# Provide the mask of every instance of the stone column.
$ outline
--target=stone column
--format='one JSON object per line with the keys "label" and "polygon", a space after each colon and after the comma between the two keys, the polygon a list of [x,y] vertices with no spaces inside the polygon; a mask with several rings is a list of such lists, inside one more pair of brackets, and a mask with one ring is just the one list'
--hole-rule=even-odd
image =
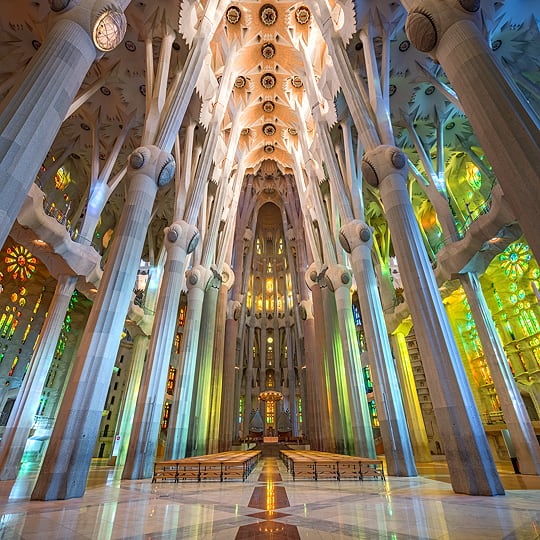
{"label": "stone column", "polygon": [[406,186],[407,158],[397,147],[382,145],[365,153],[362,165],[363,178],[373,186],[379,187],[400,268],[420,350],[430,393],[447,460],[454,492],[472,495],[495,495],[504,493],[487,440],[439,292],[431,266],[423,245]]}
{"label": "stone column", "polygon": [[306,281],[312,293],[314,324],[313,356],[314,378],[316,387],[314,395],[317,402],[319,415],[316,420],[320,435],[319,440],[321,447],[317,450],[332,452],[336,449],[334,440],[333,429],[330,412],[330,403],[329,390],[327,386],[326,369],[325,364],[326,360],[325,353],[326,347],[325,342],[324,315],[321,291],[318,281],[318,275],[317,266],[315,263],[311,265],[306,273]]}
{"label": "stone column", "polygon": [[165,454],[165,459],[179,459],[185,457],[188,449],[188,438],[195,381],[196,362],[204,294],[208,282],[212,277],[212,273],[207,269],[201,266],[196,266],[187,273],[188,300],[184,333],[180,358],[180,367],[171,410]]}
{"label": "stone column", "polygon": [[[353,318],[350,288],[352,283],[350,270],[342,265],[331,265],[325,275],[328,283],[335,297],[341,340],[347,387],[349,398],[347,406],[351,409],[351,415],[354,450],[355,454],[361,456],[375,458],[376,454],[370,415],[364,385],[357,339]],[[387,466],[391,475],[390,469],[398,469],[392,465],[387,456]],[[381,431],[385,430],[382,422]]]}
{"label": "stone column", "polygon": [[251,315],[247,328],[244,328],[243,331],[248,333],[247,366],[246,372],[245,393],[244,418],[243,435],[245,436],[249,435],[249,422],[253,405],[252,389],[253,385],[253,358],[254,360],[253,350],[255,334],[255,327],[256,319]]}
{"label": "stone column", "polygon": [[318,380],[319,372],[317,368],[317,363],[315,323],[313,313],[313,302],[309,299],[303,299],[300,304],[300,308],[301,318],[303,322],[304,347],[306,394],[306,400],[303,405],[304,415],[304,435],[308,437],[312,449],[317,450],[321,449],[321,412],[320,414],[321,403],[319,389],[322,383]]}
{"label": "stone column", "polygon": [[[3,245],[20,210],[27,194],[88,71],[99,52],[92,40],[93,26],[106,6],[112,5],[121,18],[125,17],[118,7],[126,2],[107,2],[103,0],[90,0],[70,9],[66,8],[65,13],[58,15],[43,44],[35,54],[25,70],[20,84],[11,95],[8,102],[0,114],[0,245]],[[125,20],[121,40],[125,31]],[[77,4],[72,1],[67,4]]]}
{"label": "stone column", "polygon": [[349,253],[358,289],[359,302],[370,356],[373,362],[372,371],[377,409],[387,464],[388,474],[396,476],[416,476],[417,473],[405,416],[400,388],[384,319],[383,312],[371,256],[373,245],[373,236],[369,227],[360,220],[352,220],[340,230],[340,241],[345,250]]}
{"label": "stone column", "polygon": [[201,326],[205,331],[199,333],[199,341],[197,353],[197,373],[194,397],[194,420],[193,424],[194,442],[192,455],[202,455],[207,453],[207,448],[210,423],[212,388],[213,352],[218,295],[222,279],[220,274],[213,267],[211,279],[208,281],[205,294],[201,319]]}
{"label": "stone column", "polygon": [[59,276],[54,295],[48,310],[48,315],[44,323],[26,375],[19,390],[5,429],[0,445],[0,480],[16,480],[17,474],[27,440],[34,422],[34,418],[38,407],[47,375],[50,368],[71,297],[75,289],[77,277],[63,274]]}
{"label": "stone column", "polygon": [[460,280],[464,288],[482,345],[484,356],[489,368],[505,420],[518,460],[521,473],[540,475],[540,446],[523,400],[512,374],[508,361],[482,290],[478,277],[475,273],[460,274]]}
{"label": "stone column", "polygon": [[123,211],[114,236],[108,261],[89,318],[62,403],[41,471],[31,498],[37,500],[63,499],[83,496],[85,489],[87,476],[102,416],[103,408],[105,402],[136,275],[157,189],[167,184],[174,175],[174,161],[170,155],[153,146],[137,148],[129,158],[128,182],[129,188]]}
{"label": "stone column", "polygon": [[[237,406],[237,398],[238,392],[234,392],[235,400],[231,400],[232,389],[237,390],[236,384],[236,376],[237,372],[241,372],[241,366],[236,366],[238,335],[238,319],[240,315],[241,305],[239,301],[235,300],[229,300],[227,304],[225,328],[225,335],[222,385],[228,392],[222,392],[221,401],[221,409],[219,435],[219,452],[230,450],[232,441],[237,437],[236,430],[233,430],[233,426],[237,426],[234,413]],[[247,405],[244,397],[244,417]]]}
{"label": "stone column", "polygon": [[119,427],[117,429],[117,433],[120,438],[119,448],[115,464],[117,468],[123,467],[125,463],[132,431],[137,398],[139,392],[143,370],[148,349],[149,337],[141,333],[134,337],[133,345],[130,363],[127,388],[125,393],[123,409]]}
{"label": "stone column", "polygon": [[[221,273],[222,281],[218,295],[214,336],[211,380],[212,392],[210,410],[210,422],[208,450],[211,454],[219,451],[220,432],[221,420],[224,414],[223,402],[230,403],[231,413],[234,400],[234,364],[225,366],[224,357],[227,311],[227,301],[228,293],[234,282],[234,274],[231,268],[225,263]],[[232,443],[232,438],[229,438],[229,447]]]}
{"label": "stone column", "polygon": [[391,336],[391,340],[396,361],[396,365],[399,378],[401,391],[403,399],[403,405],[407,421],[411,443],[416,462],[422,463],[429,462],[432,460],[429,448],[429,444],[414,378],[404,334],[400,332],[396,332]]}
{"label": "stone column", "polygon": [[518,216],[520,225],[536,258],[540,260],[540,239],[537,216],[540,197],[540,182],[531,180],[538,177],[538,164],[540,160],[539,129],[537,117],[521,92],[502,68],[493,53],[484,33],[479,0],[408,0],[403,3],[409,12],[406,23],[406,30],[412,44],[418,49],[433,56],[442,67],[458,97],[463,110],[467,116],[496,175],[514,214]]}
{"label": "stone column", "polygon": [[122,477],[126,479],[148,478],[152,476],[160,428],[165,390],[176,326],[179,300],[187,255],[192,252],[198,242],[198,231],[194,226],[180,220],[164,230],[164,245],[167,252],[167,258],[163,272],[149,346],[148,355],[145,365],[133,420],[132,434],[130,439],[126,461]]}

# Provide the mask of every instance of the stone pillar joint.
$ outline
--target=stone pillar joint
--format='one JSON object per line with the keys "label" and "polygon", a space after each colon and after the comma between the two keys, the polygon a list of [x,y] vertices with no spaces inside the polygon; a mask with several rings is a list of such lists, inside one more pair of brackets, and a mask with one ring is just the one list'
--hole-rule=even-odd
{"label": "stone pillar joint", "polygon": [[419,50],[428,53],[436,49],[439,40],[450,27],[459,20],[470,20],[481,30],[481,19],[479,11],[480,5],[480,0],[449,0],[445,1],[435,0],[423,0],[415,5],[409,12],[405,26],[406,33],[413,46]]}
{"label": "stone pillar joint", "polygon": [[199,241],[200,237],[198,229],[195,226],[184,221],[176,221],[164,229],[164,244],[168,254],[176,247],[177,247],[183,250],[188,254],[192,252],[196,247]]}
{"label": "stone pillar joint", "polygon": [[341,245],[346,252],[350,254],[359,246],[366,246],[371,250],[373,243],[373,236],[372,231],[373,229],[364,222],[360,220],[353,220],[341,227],[339,234],[339,240]]}
{"label": "stone pillar joint", "polygon": [[343,265],[336,264],[329,267],[325,273],[325,278],[327,285],[332,292],[336,292],[339,288],[344,287],[350,289],[352,282],[352,273],[350,269]]}
{"label": "stone pillar joint", "polygon": [[157,147],[152,145],[139,147],[132,152],[128,159],[128,178],[130,173],[136,175],[144,175],[155,180],[158,188],[166,186],[171,181],[174,176],[175,168],[175,162],[173,156]]}
{"label": "stone pillar joint", "polygon": [[406,155],[397,147],[390,145],[381,145],[366,152],[362,161],[362,171],[363,177],[368,183],[374,187],[379,187],[379,184],[386,178],[395,175],[401,176],[406,179],[408,171],[408,161]]}
{"label": "stone pillar joint", "polygon": [[212,272],[208,269],[201,265],[197,265],[187,272],[186,275],[187,278],[186,283],[188,291],[198,288],[203,292],[205,292],[210,281],[213,277]]}

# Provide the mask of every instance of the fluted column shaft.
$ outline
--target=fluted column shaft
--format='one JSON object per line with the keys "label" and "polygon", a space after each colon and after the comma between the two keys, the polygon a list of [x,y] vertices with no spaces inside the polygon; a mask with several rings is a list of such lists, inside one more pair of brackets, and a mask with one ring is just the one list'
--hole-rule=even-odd
{"label": "fluted column shaft", "polygon": [[0,445],[0,480],[12,480],[16,479],[19,467],[27,440],[30,433],[48,372],[51,365],[62,326],[77,280],[77,276],[67,275],[61,275],[58,279],[54,295],[49,308],[47,317],[41,330],[38,341],[30,362],[28,370],[24,378],[11,412]]}
{"label": "fluted column shaft", "polygon": [[249,434],[249,423],[252,409],[254,409],[253,404],[252,390],[253,382],[253,363],[254,357],[253,350],[255,334],[255,319],[250,317],[250,323],[247,329],[248,336],[247,359],[246,379],[245,386],[245,394],[244,417],[243,435],[245,436]]}
{"label": "fluted column shaft", "polygon": [[321,451],[334,452],[336,449],[334,438],[334,425],[331,421],[331,409],[332,407],[326,371],[326,348],[324,314],[321,290],[317,280],[318,272],[315,264],[312,264],[306,274],[306,281],[312,292],[314,323],[314,354],[313,358],[314,376],[315,385],[317,385],[315,395],[320,416],[316,419],[320,434],[319,441]]}
{"label": "fluted column shaft", "polygon": [[379,187],[400,268],[420,350],[431,397],[447,460],[454,492],[474,495],[494,495],[504,493],[487,440],[439,292],[430,263],[422,244],[422,240],[406,187],[407,159],[400,150],[392,146],[381,145],[365,154],[362,166],[363,178],[371,184]]}
{"label": "fluted column shaft", "polygon": [[326,359],[325,366],[327,386],[328,403],[333,434],[333,442],[337,453],[345,454],[352,451],[352,433],[350,415],[350,411],[348,407],[348,394],[346,386],[338,322],[336,320],[337,316],[335,298],[324,282],[320,274],[319,280],[323,314],[326,350]]}
{"label": "fluted column shaft", "polygon": [[429,53],[440,63],[458,96],[461,105],[502,187],[505,196],[518,219],[529,244],[536,257],[540,259],[540,239],[537,215],[540,202],[540,182],[532,180],[538,178],[538,165],[540,161],[539,128],[537,117],[523,95],[498,62],[485,36],[480,11],[480,2],[470,0],[457,2],[453,0],[421,0],[409,3],[406,30],[412,44],[421,51]]}
{"label": "fluted column shaft", "polygon": [[84,336],[76,356],[70,380],[59,411],[58,417],[38,480],[32,495],[33,499],[46,500],[79,497],[84,494],[87,476],[102,416],[103,409],[139,264],[142,250],[158,186],[166,185],[174,175],[174,162],[171,155],[151,146],[139,148],[131,154],[129,162],[128,181],[129,188],[123,211],[115,233],[108,261],[89,317]]}
{"label": "fluted column shaft", "polygon": [[[238,335],[238,319],[241,307],[240,301],[230,300],[227,305],[226,312],[225,333],[223,371],[222,385],[226,392],[222,392],[219,440],[219,452],[226,451],[231,449],[232,441],[236,438],[237,434],[232,428],[238,424],[234,421],[234,414],[237,399],[231,400],[231,389],[236,389],[236,377],[237,373],[242,371],[236,367]],[[245,416],[247,404],[244,401],[244,414]],[[237,398],[238,392],[235,391],[233,395]]]}
{"label": "fluted column shaft", "polygon": [[383,312],[371,256],[373,245],[373,234],[366,224],[358,220],[354,220],[341,228],[340,237],[345,249],[350,253],[351,263],[358,288],[358,294],[368,349],[372,370],[378,414],[389,474],[396,476],[416,476],[417,473],[405,416],[400,388],[384,319]]}
{"label": "fluted column shaft", "polygon": [[188,298],[186,317],[180,359],[180,367],[171,410],[166,449],[165,454],[166,459],[179,459],[187,456],[186,452],[192,450],[190,445],[188,449],[188,441],[192,404],[194,397],[195,377],[199,336],[201,325],[201,317],[206,286],[212,275],[210,271],[201,266],[196,266],[187,274]]}
{"label": "fluted column shaft", "polygon": [[404,408],[408,426],[411,443],[416,461],[421,463],[430,462],[432,458],[430,452],[428,439],[425,427],[411,364],[404,335],[398,332],[392,335],[391,339],[396,360],[396,366],[399,379]]}
{"label": "fluted column shaft", "polygon": [[148,478],[152,476],[156,450],[159,437],[163,404],[172,346],[175,333],[179,300],[187,255],[193,250],[198,240],[198,231],[194,226],[181,221],[172,224],[164,230],[164,244],[167,254],[156,309],[147,358],[138,395],[130,441],[123,474],[123,479],[133,479]]}
{"label": "fluted column shaft", "polygon": [[26,69],[24,79],[0,114],[0,245],[3,245],[53,141],[90,67],[95,60],[97,51],[93,43],[90,32],[75,20],[61,19],[56,22],[42,45],[34,56]]}
{"label": "fluted column shaft", "polygon": [[329,268],[325,275],[330,284],[335,296],[338,320],[342,346],[347,388],[349,396],[348,405],[351,410],[351,418],[353,438],[353,447],[355,455],[375,458],[376,454],[370,415],[361,370],[360,356],[352,312],[352,305],[350,289],[352,282],[350,271],[343,265],[334,265]]}
{"label": "fluted column shaft", "polygon": [[[225,420],[224,416],[231,417],[235,399],[235,392],[234,377],[235,373],[234,364],[226,363],[225,358],[225,347],[226,323],[229,319],[227,313],[228,293],[234,282],[234,274],[229,265],[225,264],[222,273],[222,283],[218,295],[213,351],[212,378],[212,400],[210,410],[210,421],[209,452],[220,452],[222,437],[222,427]],[[228,421],[228,441],[225,445],[232,446],[232,423]],[[226,407],[231,414],[225,415]],[[227,337],[236,343],[236,333],[234,339]]]}
{"label": "fluted column shaft", "polygon": [[522,397],[513,376],[488,306],[486,301],[477,275],[472,273],[460,275],[461,282],[465,291],[482,345],[484,356],[489,368],[508,430],[518,458],[521,473],[540,475],[540,446]]}
{"label": "fluted column shaft", "polygon": [[124,398],[124,403],[119,427],[117,429],[118,437],[120,437],[118,452],[115,464],[118,467],[125,465],[130,439],[132,431],[136,405],[141,382],[142,375],[149,344],[149,337],[143,334],[138,334],[134,338],[131,356],[127,387]]}
{"label": "fluted column shaft", "polygon": [[207,453],[207,449],[210,420],[210,410],[212,390],[213,349],[218,295],[221,282],[220,276],[214,274],[213,278],[209,281],[205,294],[201,318],[201,327],[205,331],[199,333],[199,341],[197,353],[197,372],[194,399],[193,441],[192,455],[201,455]]}

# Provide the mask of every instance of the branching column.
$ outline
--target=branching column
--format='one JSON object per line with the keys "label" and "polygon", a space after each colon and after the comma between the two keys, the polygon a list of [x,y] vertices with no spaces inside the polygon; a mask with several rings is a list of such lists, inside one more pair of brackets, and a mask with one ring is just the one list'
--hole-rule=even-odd
{"label": "branching column", "polygon": [[222,406],[223,402],[222,396],[225,397],[225,401],[231,402],[231,407],[234,400],[234,366],[227,366],[231,373],[225,374],[224,355],[227,300],[228,293],[234,282],[234,274],[228,265],[224,263],[224,267],[221,275],[222,281],[218,294],[215,322],[215,329],[213,343],[211,386],[212,391],[210,409],[210,421],[208,441],[208,452],[213,453],[218,452],[218,443],[220,432],[220,420],[223,414]]}
{"label": "branching column", "polygon": [[[325,274],[334,293],[342,347],[345,372],[346,384],[349,397],[348,404],[351,410],[350,414],[351,418],[354,450],[355,454],[361,456],[375,458],[376,454],[370,415],[364,386],[356,331],[352,317],[352,305],[350,289],[352,282],[350,271],[343,265],[332,265]],[[387,453],[387,465],[390,475],[396,472],[391,472],[392,466]]]}
{"label": "branching column", "polygon": [[192,401],[194,397],[195,376],[200,328],[205,289],[212,276],[211,271],[201,266],[197,266],[188,272],[187,280],[188,298],[185,327],[180,358],[181,364],[178,375],[178,383],[175,388],[174,400],[171,409],[166,450],[165,455],[166,459],[179,459],[185,457],[192,449],[188,441],[189,429],[192,412]]}
{"label": "branching column", "polygon": [[167,252],[167,258],[164,268],[148,352],[136,406],[131,437],[123,474],[123,479],[133,479],[148,478],[152,476],[159,433],[172,344],[176,328],[177,312],[186,259],[187,255],[194,249],[198,241],[198,230],[192,225],[179,221],[164,229],[164,245]]}
{"label": "branching column", "polygon": [[61,275],[58,279],[57,285],[42,329],[26,375],[23,381],[7,423],[0,445],[0,480],[12,480],[16,479],[26,443],[32,427],[47,375],[50,368],[71,297],[75,289],[77,277],[69,275]]}
{"label": "branching column", "polygon": [[12,96],[0,115],[0,245],[3,245],[54,139],[90,67],[96,58],[98,52],[92,40],[92,26],[107,2],[100,0],[94,0],[75,7],[57,18],[45,40],[26,68],[23,80]]}
{"label": "branching column", "polygon": [[340,232],[340,240],[345,250],[350,253],[351,263],[359,289],[359,301],[363,319],[367,321],[364,325],[372,367],[376,401],[388,470],[389,474],[397,476],[416,476],[416,469],[399,385],[383,315],[382,307],[371,257],[373,242],[372,232],[366,224],[358,220],[353,220],[343,227]]}
{"label": "branching column", "polygon": [[406,30],[412,44],[422,52],[430,53],[441,65],[460,101],[462,107],[469,120],[513,210],[537,259],[540,259],[540,236],[538,232],[538,207],[540,203],[540,183],[538,179],[538,164],[540,160],[539,129],[538,118],[516,85],[501,68],[492,51],[484,33],[479,0],[408,0],[402,2],[409,12],[406,23]]}
{"label": "branching column", "polygon": [[426,252],[423,248],[418,226],[410,201],[405,180],[407,175],[407,158],[397,147],[382,145],[365,153],[362,165],[363,178],[373,186],[379,187],[401,272],[424,366],[427,381],[444,447],[454,492],[474,495],[495,495],[504,493],[463,366]]}
{"label": "branching column", "polygon": [[429,448],[429,444],[415,382],[404,333],[398,332],[391,335],[392,346],[396,359],[396,366],[399,377],[404,409],[406,415],[409,434],[414,455],[416,461],[421,463],[430,462],[432,459]]}
{"label": "branching column", "polygon": [[128,181],[129,189],[122,214],[116,230],[109,257],[75,361],[73,369],[40,474],[31,499],[46,500],[79,497],[84,494],[87,476],[101,421],[103,409],[129,305],[155,197],[159,186],[165,186],[174,175],[174,161],[170,155],[153,146],[139,148],[132,153],[129,159]]}
{"label": "branching column", "polygon": [[459,276],[465,291],[482,345],[484,356],[489,368],[508,430],[518,458],[521,473],[540,475],[540,446],[523,400],[513,376],[489,309],[484,297],[480,283],[476,274],[468,273]]}

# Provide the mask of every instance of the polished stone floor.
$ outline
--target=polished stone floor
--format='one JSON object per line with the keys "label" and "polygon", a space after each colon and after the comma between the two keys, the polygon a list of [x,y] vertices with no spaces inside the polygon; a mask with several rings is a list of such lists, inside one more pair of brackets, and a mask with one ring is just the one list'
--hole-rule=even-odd
{"label": "polished stone floor", "polygon": [[31,471],[22,472],[16,482],[0,482],[0,539],[50,540],[57,539],[144,539],[151,540],[180,538],[229,540],[260,539],[309,539],[328,540],[352,538],[374,540],[450,539],[469,540],[524,540],[540,538],[540,477],[516,475],[508,468],[501,469],[501,477],[506,490],[506,496],[490,497],[474,497],[454,494],[448,482],[448,472],[443,461],[419,466],[421,476],[414,478],[389,477],[385,480],[347,481],[293,481],[280,461],[275,458],[264,458],[245,482],[172,483],[152,484],[148,481],[120,481],[114,468],[96,465],[92,467],[85,496],[79,499],[43,502],[29,501],[29,494],[36,475]]}

